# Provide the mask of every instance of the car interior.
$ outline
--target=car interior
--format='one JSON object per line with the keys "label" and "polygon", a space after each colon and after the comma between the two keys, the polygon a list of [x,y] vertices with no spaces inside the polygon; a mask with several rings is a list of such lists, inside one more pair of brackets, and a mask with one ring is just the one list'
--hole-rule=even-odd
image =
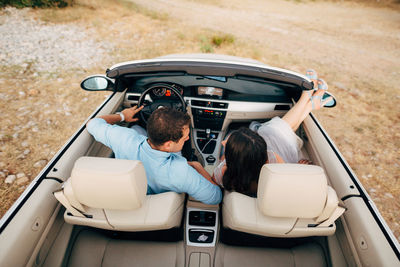
{"label": "car interior", "polygon": [[[14,242],[4,247],[3,253],[8,253],[10,263],[33,266],[188,266],[192,267],[231,266],[360,266],[366,263],[392,261],[393,255],[383,252],[387,243],[373,217],[360,197],[360,189],[354,184],[330,140],[311,114],[303,123],[296,133],[305,142],[301,151],[304,158],[312,161],[314,165],[294,164],[264,164],[259,177],[258,194],[255,198],[235,192],[224,191],[223,202],[218,205],[206,205],[187,195],[170,192],[146,196],[147,187],[145,171],[142,162],[117,159],[109,148],[95,141],[83,126],[61,151],[30,197],[33,201],[29,207],[23,206],[17,215],[32,219],[27,222],[10,224],[0,236]],[[145,129],[148,116],[162,105],[185,111],[191,116],[191,132],[182,154],[189,161],[198,160],[210,174],[218,164],[223,153],[221,143],[232,130],[248,126],[253,121],[265,122],[276,116],[283,116],[293,105],[304,88],[292,83],[243,75],[229,76],[196,75],[180,72],[122,73],[115,81],[116,90],[91,117],[113,113],[135,105],[145,105],[138,124]],[[15,230],[25,234],[20,237],[11,237]],[[120,122],[122,127],[131,127],[132,123]],[[20,250],[14,250],[18,243]]]}

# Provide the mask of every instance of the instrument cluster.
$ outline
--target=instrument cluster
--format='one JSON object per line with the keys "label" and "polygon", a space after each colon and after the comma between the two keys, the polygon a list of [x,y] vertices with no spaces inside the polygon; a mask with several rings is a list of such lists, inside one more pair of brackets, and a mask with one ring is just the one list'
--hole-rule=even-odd
{"label": "instrument cluster", "polygon": [[[153,96],[154,96],[157,98],[174,98],[178,97],[172,90],[162,85],[155,87],[151,92]],[[184,91],[183,87],[180,86],[175,84],[169,85],[171,86],[179,91],[182,96]]]}

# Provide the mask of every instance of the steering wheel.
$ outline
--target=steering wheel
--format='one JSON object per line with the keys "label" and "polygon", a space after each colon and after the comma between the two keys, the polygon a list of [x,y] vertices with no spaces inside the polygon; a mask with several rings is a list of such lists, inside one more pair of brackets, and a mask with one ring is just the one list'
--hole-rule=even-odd
{"label": "steering wheel", "polygon": [[154,111],[162,107],[174,108],[175,109],[186,113],[186,104],[181,93],[177,89],[172,86],[168,84],[161,83],[157,83],[147,89],[143,91],[138,101],[138,107],[142,106],[144,103],[146,95],[153,91],[153,90],[158,89],[162,91],[170,90],[174,93],[176,97],[173,97],[165,98],[169,96],[159,96],[160,98],[153,100],[153,102],[143,108],[140,113],[140,116],[143,122],[147,124],[147,120]]}

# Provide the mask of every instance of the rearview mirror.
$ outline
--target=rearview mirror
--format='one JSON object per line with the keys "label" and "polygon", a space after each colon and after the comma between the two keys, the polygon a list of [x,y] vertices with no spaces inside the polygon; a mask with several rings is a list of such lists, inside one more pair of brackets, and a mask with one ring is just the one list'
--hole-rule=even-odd
{"label": "rearview mirror", "polygon": [[95,75],[85,78],[81,83],[81,88],[85,90],[92,91],[105,91],[110,90],[111,92],[114,88],[114,84],[112,80],[103,75]]}

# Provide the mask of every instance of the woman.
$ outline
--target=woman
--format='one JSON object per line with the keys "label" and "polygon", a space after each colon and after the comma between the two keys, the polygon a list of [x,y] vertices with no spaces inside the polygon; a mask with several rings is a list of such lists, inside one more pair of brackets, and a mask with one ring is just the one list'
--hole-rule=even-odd
{"label": "woman", "polygon": [[[225,146],[225,159],[218,165],[214,171],[213,176],[209,176],[210,181],[225,187],[225,189],[242,193],[251,196],[256,196],[259,174],[262,166],[266,163],[292,163],[311,164],[310,161],[303,159],[301,149],[303,142],[295,133],[299,126],[312,110],[317,110],[334,99],[331,97],[324,99],[328,85],[321,79],[316,80],[316,74],[314,70],[314,75],[310,78],[316,84],[318,89],[303,92],[299,100],[282,118],[276,117],[265,123],[251,122],[250,129],[244,128],[232,132],[227,141],[222,141]],[[202,173],[207,172],[198,164],[190,164],[197,170]]]}
{"label": "woman", "polygon": [[219,165],[215,171],[213,177],[217,184],[223,185],[226,190],[240,192],[249,195],[253,195],[257,190],[258,177],[262,166],[266,163],[268,158],[267,153],[267,145],[263,138],[248,128],[241,128],[238,130],[233,132],[230,136],[225,147],[225,159],[222,164]]}

